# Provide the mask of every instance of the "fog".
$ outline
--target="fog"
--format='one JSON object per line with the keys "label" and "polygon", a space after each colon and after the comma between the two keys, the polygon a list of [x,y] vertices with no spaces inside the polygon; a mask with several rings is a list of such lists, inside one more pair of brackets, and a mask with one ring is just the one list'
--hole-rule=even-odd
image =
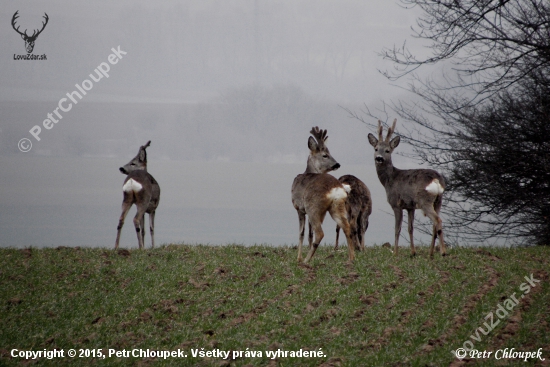
{"label": "fog", "polygon": [[[375,172],[367,127],[350,117],[345,108],[357,111],[405,95],[377,71],[392,68],[378,54],[383,48],[408,42],[417,13],[387,1],[259,0],[216,0],[144,2],[140,1],[98,2],[52,1],[43,4],[10,3],[0,9],[1,50],[0,93],[0,246],[113,246],[120,209],[122,176],[117,169],[135,155],[140,145],[152,140],[148,153],[149,170],[161,184],[161,201],[157,213],[157,242],[272,244],[297,244],[298,220],[290,200],[290,187],[294,176],[306,169],[308,131],[315,125],[328,130],[328,146],[342,168],[333,175],[353,174],[365,181],[373,194],[374,208],[366,242],[370,245],[393,240],[393,216]],[[20,30],[40,29],[46,12],[50,20],[37,38],[32,55],[46,55],[46,60],[20,60],[20,55],[26,55],[25,44],[10,22],[17,10]],[[126,222],[121,245],[134,248],[137,242],[131,223],[132,210]],[[334,222],[328,217],[324,226],[327,244],[334,240]],[[404,168],[416,165],[402,157],[395,157],[395,165]],[[29,152],[20,152],[21,138],[33,143]]]}

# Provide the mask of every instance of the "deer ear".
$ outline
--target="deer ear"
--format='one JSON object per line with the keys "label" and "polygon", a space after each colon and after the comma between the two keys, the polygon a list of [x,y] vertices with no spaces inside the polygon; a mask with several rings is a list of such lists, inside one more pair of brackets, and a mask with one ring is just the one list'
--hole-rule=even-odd
{"label": "deer ear", "polygon": [[378,143],[378,139],[376,139],[374,135],[370,133],[369,132],[368,137],[369,143],[375,148]]}
{"label": "deer ear", "polygon": [[311,151],[317,151],[319,150],[318,145],[316,141],[313,137],[310,136],[308,140],[308,147],[310,150]]}
{"label": "deer ear", "polygon": [[139,161],[144,162],[147,160],[146,152],[144,148],[141,148],[139,152],[138,157]]}
{"label": "deer ear", "polygon": [[401,137],[397,136],[390,141],[390,146],[392,150],[396,148],[399,144],[400,142],[400,138]]}

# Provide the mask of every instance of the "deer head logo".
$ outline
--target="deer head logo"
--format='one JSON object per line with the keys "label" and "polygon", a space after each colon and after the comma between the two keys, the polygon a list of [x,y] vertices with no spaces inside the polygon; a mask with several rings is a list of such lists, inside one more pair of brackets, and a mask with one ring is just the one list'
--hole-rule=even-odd
{"label": "deer head logo", "polygon": [[39,30],[35,29],[30,37],[27,33],[27,29],[23,32],[19,31],[19,25],[16,29],[16,21],[18,17],[19,19],[18,11],[16,11],[12,18],[12,26],[16,32],[20,34],[22,38],[25,42],[25,47],[28,54],[32,53],[34,47],[35,41],[38,36],[44,29],[48,22],[49,18],[45,12],[43,18],[46,20],[42,22],[42,29]]}

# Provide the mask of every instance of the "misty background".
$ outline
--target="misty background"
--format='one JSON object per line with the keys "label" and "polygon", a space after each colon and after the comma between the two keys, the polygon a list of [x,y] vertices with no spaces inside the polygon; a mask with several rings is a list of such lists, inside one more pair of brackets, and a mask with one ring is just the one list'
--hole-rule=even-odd
{"label": "misty background", "polygon": [[[155,222],[156,243],[253,244],[292,245],[298,242],[298,218],[289,198],[293,178],[305,170],[308,152],[307,141],[312,125],[328,130],[328,148],[342,166],[334,175],[352,174],[363,180],[371,190],[374,206],[365,244],[393,242],[394,218],[374,168],[372,147],[367,142],[368,127],[351,118],[344,108],[356,111],[380,106],[381,102],[402,97],[406,94],[377,71],[393,67],[377,54],[384,48],[407,41],[408,47],[416,47],[409,35],[417,13],[389,1],[330,0],[215,0],[207,1],[160,1],[80,2],[58,1],[35,3],[8,2],[0,11],[0,199],[0,246],[113,246],[122,198],[121,188],[124,177],[117,169],[129,161],[149,139],[148,170],[161,185],[161,198]],[[49,131],[43,127],[38,142],[28,133],[58,107],[59,100],[73,91],[118,47],[126,53],[116,65],[110,65],[109,78],[100,79]],[[17,10],[20,29],[39,29],[46,11],[49,22],[37,39],[33,55],[47,54],[47,61],[14,60],[15,55],[26,54],[23,39],[12,29],[11,20]],[[120,240],[123,247],[137,247],[131,209]],[[324,227],[326,243],[333,243],[335,223],[327,216]],[[400,168],[417,167],[418,163],[396,155],[393,162]],[[18,143],[23,137],[32,140],[31,152],[19,152]],[[417,232],[418,241],[428,240]]]}

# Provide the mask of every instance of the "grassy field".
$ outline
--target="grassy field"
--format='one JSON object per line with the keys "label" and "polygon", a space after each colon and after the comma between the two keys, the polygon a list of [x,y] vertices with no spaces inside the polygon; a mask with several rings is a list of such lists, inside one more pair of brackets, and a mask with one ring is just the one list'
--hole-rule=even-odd
{"label": "grassy field", "polygon": [[[0,365],[88,365],[143,366],[148,365],[213,366],[375,366],[550,365],[550,247],[506,249],[500,248],[451,249],[449,257],[428,259],[427,248],[420,248],[417,258],[411,259],[405,247],[396,258],[384,247],[372,247],[359,254],[353,264],[347,264],[347,248],[337,252],[321,246],[309,266],[297,265],[297,249],[286,247],[200,246],[170,245],[152,250],[122,250],[78,248],[37,249],[0,249]],[[541,348],[544,359],[494,359],[494,352],[512,347],[517,351],[536,351]],[[476,350],[493,352],[491,358],[457,360],[451,352],[471,342]],[[32,351],[51,351],[57,348],[65,353],[63,358],[27,360],[10,355]],[[180,358],[124,357],[122,352],[147,351],[180,351]],[[78,352],[75,358],[66,356],[70,348]],[[219,354],[193,357],[199,351]],[[306,351],[314,356],[298,356]],[[230,353],[225,360],[220,352]]]}

